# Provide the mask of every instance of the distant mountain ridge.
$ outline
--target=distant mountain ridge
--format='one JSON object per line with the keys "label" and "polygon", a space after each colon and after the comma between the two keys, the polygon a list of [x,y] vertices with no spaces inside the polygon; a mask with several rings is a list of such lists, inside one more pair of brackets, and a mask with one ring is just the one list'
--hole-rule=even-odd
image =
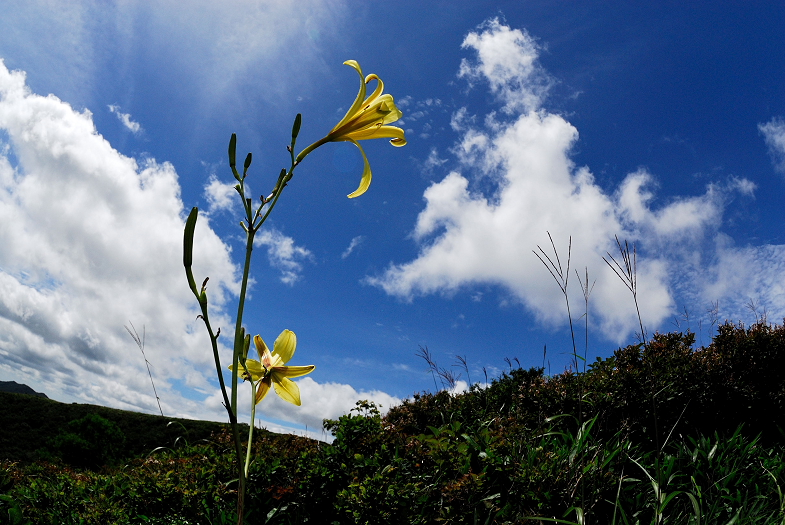
{"label": "distant mountain ridge", "polygon": [[32,388],[25,384],[20,384],[14,381],[0,381],[0,392],[6,392],[20,394],[24,394],[31,395],[48,399],[47,394],[36,392]]}

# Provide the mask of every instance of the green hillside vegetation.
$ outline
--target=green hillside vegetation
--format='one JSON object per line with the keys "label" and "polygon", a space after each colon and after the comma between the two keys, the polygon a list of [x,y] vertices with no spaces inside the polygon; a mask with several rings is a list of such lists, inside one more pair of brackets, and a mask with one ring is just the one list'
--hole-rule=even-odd
{"label": "green hillside vegetation", "polygon": [[80,435],[80,430],[89,433],[90,419],[96,417],[107,422],[103,433],[111,433],[113,427],[119,432],[111,446],[115,449],[111,458],[120,461],[146,454],[160,446],[171,446],[178,438],[194,441],[203,440],[222,430],[226,425],[222,423],[175,418],[169,418],[87,404],[69,404],[30,395],[0,392],[0,459],[30,461],[43,458],[52,459],[51,443],[66,434]]}
{"label": "green hillside vegetation", "polygon": [[[759,323],[752,326],[722,325],[710,346],[695,350],[693,333],[656,334],[647,344],[630,345],[589,365],[585,373],[566,372],[548,377],[539,369],[510,368],[488,385],[475,385],[468,392],[454,396],[445,391],[417,394],[382,417],[373,404],[361,401],[351,413],[324,424],[336,438],[331,445],[299,437],[260,432],[254,443],[254,459],[248,482],[248,523],[381,524],[514,524],[555,522],[597,524],[785,524],[785,436],[782,416],[785,412],[785,327]],[[6,523],[75,524],[135,523],[198,524],[230,523],[234,506],[231,437],[223,429],[204,442],[192,437],[173,446],[173,434],[160,417],[144,416],[160,422],[155,439],[148,437],[134,458],[95,468],[78,467],[56,458],[49,461],[5,460],[0,467],[0,502]],[[72,421],[85,417],[86,412],[61,414],[47,432],[17,423],[16,441],[49,442]],[[126,445],[143,437],[126,418],[137,416],[119,411],[96,413],[125,434]],[[150,455],[151,447],[169,446]],[[6,425],[14,417],[3,414]]]}

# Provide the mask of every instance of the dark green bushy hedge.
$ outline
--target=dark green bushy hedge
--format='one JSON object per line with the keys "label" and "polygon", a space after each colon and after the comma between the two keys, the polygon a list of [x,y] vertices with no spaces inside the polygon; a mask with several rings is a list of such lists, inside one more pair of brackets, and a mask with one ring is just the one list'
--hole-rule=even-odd
{"label": "dark green bushy hedge", "polygon": [[590,364],[585,374],[565,373],[547,379],[540,368],[509,370],[487,388],[473,387],[470,393],[453,397],[445,392],[417,395],[391,410],[384,419],[389,429],[406,434],[424,433],[429,425],[456,420],[475,426],[492,418],[511,419],[510,423],[533,430],[542,426],[545,418],[558,414],[578,414],[581,394],[584,400],[581,410],[587,419],[597,415],[603,436],[626,428],[637,441],[655,444],[654,423],[656,411],[659,438],[663,441],[669,433],[710,435],[716,431],[727,435],[743,424],[746,433],[753,436],[761,432],[765,443],[782,438],[783,421],[778,415],[785,413],[785,327],[760,324],[747,328],[730,324],[719,326],[718,334],[710,346],[693,350],[694,335],[689,333],[656,334],[647,345],[631,345],[616,351],[612,357]]}

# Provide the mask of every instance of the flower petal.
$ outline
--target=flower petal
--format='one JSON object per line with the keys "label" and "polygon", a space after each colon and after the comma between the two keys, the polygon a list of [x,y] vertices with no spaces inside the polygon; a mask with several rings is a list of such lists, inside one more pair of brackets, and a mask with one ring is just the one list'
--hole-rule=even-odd
{"label": "flower petal", "polygon": [[[245,369],[251,376],[251,381],[257,381],[264,376],[265,372],[263,366],[258,361],[251,359],[247,359],[245,365]],[[243,371],[244,372],[242,364],[238,367],[242,376]],[[233,371],[233,365],[229,365],[228,368]]]}
{"label": "flower petal", "polygon": [[261,364],[257,361],[252,359],[247,359],[245,365],[246,369],[250,374],[253,381],[257,381],[265,375],[265,371]]}
{"label": "flower petal", "polygon": [[348,60],[343,63],[352,67],[358,72],[360,79],[360,88],[357,96],[354,102],[343,118],[336,125],[331,132],[343,126],[345,122],[351,119],[363,105],[366,93],[366,85],[361,68],[358,62],[354,60]]}
{"label": "flower petal", "polygon": [[296,383],[285,377],[276,377],[273,383],[276,392],[282,399],[298,406],[301,406],[300,393],[299,388]]}
{"label": "flower petal", "polygon": [[[349,133],[346,137],[356,140],[363,140],[381,138],[389,138],[394,139],[390,142],[396,146],[402,146],[406,144],[406,141],[403,129],[393,126],[378,126]],[[404,143],[396,143],[396,141],[401,141]]]}
{"label": "flower petal", "polygon": [[274,344],[274,355],[279,357],[283,365],[291,359],[295,352],[297,339],[295,333],[285,328],[281,333],[276,340]]}
{"label": "flower petal", "polygon": [[255,337],[254,335],[254,343],[257,349],[258,355],[262,356],[264,352],[268,348],[266,344],[263,340],[260,335],[256,335]]}
{"label": "flower petal", "polygon": [[373,80],[377,80],[377,86],[373,93],[366,99],[362,109],[366,109],[370,105],[374,104],[376,100],[380,96],[383,90],[384,85],[382,80],[375,74],[370,74],[365,77],[365,81],[366,87],[369,82]]}
{"label": "flower petal", "polygon": [[263,340],[259,334],[254,337],[254,342],[258,352],[260,356],[261,362],[264,367],[269,368],[273,365],[271,355],[269,349],[266,344]]}
{"label": "flower petal", "polygon": [[315,369],[315,365],[308,365],[304,366],[287,366],[275,368],[272,370],[276,377],[299,377],[307,374],[311,372]]}
{"label": "flower petal", "polygon": [[362,147],[356,140],[347,137],[346,140],[353,143],[360,151],[363,157],[364,167],[360,185],[355,191],[348,195],[348,198],[355,198],[366,192],[370,185],[372,178],[372,174],[370,166],[366,156]]}
{"label": "flower petal", "polygon": [[257,404],[266,396],[270,389],[271,384],[272,380],[270,375],[259,382],[257,388],[255,399],[255,403]]}
{"label": "flower petal", "polygon": [[341,140],[343,136],[351,133],[369,128],[392,123],[396,121],[402,117],[402,113],[394,104],[393,98],[389,95],[383,95],[374,103],[366,107],[351,118],[344,121],[341,126],[336,126],[328,136],[332,140]]}

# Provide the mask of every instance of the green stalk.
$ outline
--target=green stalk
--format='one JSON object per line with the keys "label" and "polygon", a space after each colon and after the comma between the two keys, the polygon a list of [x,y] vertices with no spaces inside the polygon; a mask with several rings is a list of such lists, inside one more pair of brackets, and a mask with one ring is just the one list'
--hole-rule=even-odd
{"label": "green stalk", "polygon": [[[303,160],[309,153],[328,142],[329,142],[329,138],[325,137],[315,142],[307,147],[297,155],[296,161],[293,157],[293,163],[297,164]],[[292,149],[292,157],[293,155],[293,147]]]}
{"label": "green stalk", "polygon": [[237,416],[237,387],[238,379],[237,375],[239,356],[243,349],[242,328],[242,322],[244,311],[244,305],[247,289],[253,245],[253,241],[255,234],[267,219],[277,203],[288,180],[292,177],[295,166],[294,158],[292,153],[292,163],[290,169],[279,177],[279,182],[275,190],[273,199],[265,214],[256,222],[263,208],[264,202],[258,209],[254,215],[250,205],[250,199],[245,199],[244,186],[244,180],[241,179],[239,193],[243,199],[244,207],[246,211],[248,228],[245,228],[247,233],[246,252],[236,322],[234,343],[232,385],[232,398],[231,402],[232,412]]}
{"label": "green stalk", "polygon": [[[231,405],[231,410],[235,417],[237,416],[237,395],[238,373],[239,357],[242,352],[244,344],[242,336],[242,322],[244,311],[244,305],[247,289],[253,245],[253,241],[256,229],[252,228],[248,228],[247,235],[246,252],[241,289],[239,300],[234,342],[233,363]],[[248,224],[253,224],[250,220]]]}
{"label": "green stalk", "polygon": [[[239,363],[239,357],[245,347],[242,332],[242,320],[251,260],[255,230],[248,228],[247,235],[246,253],[236,324],[233,357],[231,402],[230,418],[232,422],[233,435],[235,442],[235,448],[238,470],[238,498],[237,511],[238,519],[237,524],[242,525],[244,520],[244,502],[246,483],[246,471],[242,464],[242,448],[237,421],[237,394]],[[250,441],[248,445],[250,451]]]}
{"label": "green stalk", "polygon": [[251,412],[251,416],[248,440],[245,464],[244,467],[244,475],[247,479],[250,464],[252,444],[255,416],[256,398],[256,394],[253,382],[252,381],[251,395],[252,407]]}

